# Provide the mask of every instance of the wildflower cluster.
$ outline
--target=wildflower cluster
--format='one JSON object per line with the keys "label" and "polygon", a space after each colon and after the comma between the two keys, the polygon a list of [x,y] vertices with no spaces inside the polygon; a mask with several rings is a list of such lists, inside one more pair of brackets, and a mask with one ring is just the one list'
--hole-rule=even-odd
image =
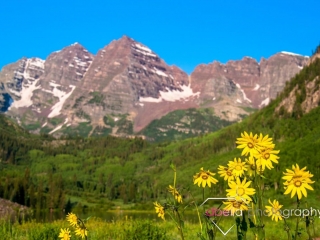
{"label": "wildflower cluster", "polygon": [[[268,135],[258,134],[243,132],[240,138],[236,139],[237,148],[242,150],[241,157],[237,157],[229,161],[226,166],[220,165],[218,168],[218,173],[223,180],[227,182],[226,197],[227,201],[223,201],[223,210],[230,212],[230,216],[234,216],[236,212],[241,212],[243,219],[236,218],[238,239],[245,239],[247,228],[247,219],[250,223],[250,227],[253,231],[256,239],[265,239],[265,232],[262,211],[274,221],[278,222],[284,220],[287,233],[289,240],[293,235],[295,240],[299,234],[298,232],[299,218],[297,220],[295,234],[291,234],[289,226],[281,213],[283,205],[280,204],[278,200],[268,200],[269,205],[265,206],[263,198],[263,188],[266,171],[274,169],[274,164],[278,164],[279,157],[278,155],[280,151],[275,149],[275,145],[272,140]],[[310,179],[314,176],[305,167],[301,168],[297,164],[292,166],[292,170],[286,169],[282,178],[284,181],[284,195],[291,194],[291,198],[297,195],[297,209],[299,209],[299,202],[302,197],[307,197],[307,190],[314,190],[311,185],[315,182]],[[171,193],[175,200],[173,206],[167,203],[163,206],[157,202],[154,203],[155,209],[159,217],[165,220],[165,213],[172,208],[175,218],[170,215],[176,222],[182,239],[183,239],[182,224],[178,210],[183,201],[182,196],[176,187],[176,170],[173,166],[174,174],[174,184],[169,186],[167,190]],[[202,189],[202,194],[204,199],[204,188],[214,186],[218,181],[214,176],[217,174],[203,168],[193,176],[193,183]],[[204,240],[206,235],[210,240],[214,235],[214,228],[208,224],[208,213],[206,220],[206,231],[202,226],[197,205],[193,202],[197,210],[201,229],[200,238]],[[245,219],[245,213],[250,211],[252,218]],[[214,226],[220,220],[214,219]],[[310,222],[307,218],[306,222]]]}
{"label": "wildflower cluster", "polygon": [[[273,163],[278,163],[279,156],[275,155],[281,151],[277,150],[274,150],[275,144],[273,144],[272,139],[268,135],[264,136],[260,133],[259,137],[257,134],[253,135],[252,133],[248,134],[249,133],[245,132],[241,134],[241,138],[237,138],[236,144],[238,144],[237,148],[242,149],[241,156],[246,156],[250,157],[246,161],[251,169],[256,171],[257,168],[261,174],[264,171],[266,166],[269,170],[273,168]],[[253,160],[256,159],[256,161]]]}
{"label": "wildflower cluster", "polygon": [[246,157],[244,162],[241,158],[235,158],[226,165],[228,166],[219,166],[218,173],[224,180],[228,182],[229,189],[226,190],[229,201],[223,202],[226,205],[224,209],[231,211],[231,215],[234,215],[235,211],[240,210],[248,210],[249,205],[252,200],[252,196],[256,194],[256,189],[251,187],[253,182],[246,178],[252,178],[256,180],[257,175],[263,175],[266,168],[271,169],[273,168],[273,163],[278,163],[279,157],[275,154],[279,154],[279,150],[274,150],[275,144],[272,143],[272,138],[269,138],[268,135],[264,136],[261,134],[259,135],[245,132],[241,134],[241,138],[237,138],[237,148],[242,149],[241,155]]}
{"label": "wildflower cluster", "polygon": [[[258,239],[264,239],[264,225],[261,212],[264,206],[262,197],[263,193],[263,185],[264,173],[267,169],[272,170],[279,159],[279,150],[275,150],[275,145],[272,140],[268,135],[256,134],[244,132],[241,137],[236,139],[237,148],[242,149],[241,156],[245,158],[244,161],[240,158],[234,158],[234,160],[228,162],[227,166],[219,166],[218,173],[224,180],[228,182],[229,189],[226,190],[229,201],[223,202],[225,205],[224,210],[230,211],[232,216],[237,211],[247,211],[250,209],[254,214],[254,221],[250,220],[250,224],[256,228],[255,234]],[[292,170],[287,169],[283,176],[285,192],[283,193],[286,195],[291,193],[291,198],[296,195],[298,200],[297,209],[299,208],[299,201],[303,196],[307,198],[307,190],[314,190],[310,185],[315,182],[310,179],[314,176],[304,167],[300,169],[299,164],[292,166]],[[268,199],[269,205],[265,207],[265,213],[274,221],[280,221],[285,219],[281,214],[282,205],[275,199],[272,201]],[[238,234],[243,236],[246,234],[237,230]],[[288,233],[288,237],[290,229],[287,224],[285,223]],[[298,235],[297,228],[294,236]],[[259,209],[260,213],[254,210]]]}
{"label": "wildflower cluster", "polygon": [[[72,213],[68,213],[68,214],[66,217],[67,220],[71,226],[71,227],[75,228],[74,231],[75,231],[75,235],[81,237],[83,240],[83,238],[87,239],[88,232],[84,223],[76,214]],[[61,238],[61,240],[70,240],[71,236],[69,228],[65,228],[67,229],[61,229],[60,231],[59,238]]]}
{"label": "wildflower cluster", "polygon": [[284,185],[286,190],[283,194],[289,194],[291,191],[291,198],[296,194],[297,194],[299,201],[302,197],[302,193],[304,197],[307,197],[307,193],[306,189],[313,190],[313,189],[309,184],[315,183],[310,178],[314,176],[309,171],[305,171],[307,167],[300,169],[297,163],[296,166],[292,165],[292,170],[286,169],[287,172],[282,174],[286,175],[282,178],[285,180]]}

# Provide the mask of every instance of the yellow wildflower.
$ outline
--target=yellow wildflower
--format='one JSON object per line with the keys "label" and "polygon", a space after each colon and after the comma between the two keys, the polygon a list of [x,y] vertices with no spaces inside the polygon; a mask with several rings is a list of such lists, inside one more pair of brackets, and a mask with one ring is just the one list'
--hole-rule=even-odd
{"label": "yellow wildflower", "polygon": [[251,200],[250,195],[254,195],[255,193],[255,189],[253,188],[249,188],[249,186],[251,183],[251,181],[246,182],[246,178],[241,182],[242,181],[238,178],[237,177],[236,182],[232,181],[228,182],[230,189],[226,189],[228,198],[229,197],[232,197],[236,199],[238,201],[243,200],[241,201],[246,201],[250,202]]}
{"label": "yellow wildflower", "polygon": [[295,195],[297,194],[299,200],[302,198],[302,195],[306,197],[307,197],[307,193],[306,189],[313,190],[314,190],[309,184],[315,183],[310,178],[314,176],[310,173],[306,171],[306,167],[305,167],[301,169],[300,168],[297,163],[296,166],[292,166],[293,170],[294,171],[287,169],[286,168],[287,172],[283,174],[286,175],[282,178],[286,180],[286,182],[284,183],[286,191],[285,190],[284,194],[288,194],[291,193],[291,198]]}
{"label": "yellow wildflower", "polygon": [[78,224],[78,217],[73,213],[68,213],[67,217],[66,217],[68,222],[69,222],[71,226],[77,226]]}
{"label": "yellow wildflower", "polygon": [[201,168],[199,173],[198,173],[193,177],[194,179],[194,184],[198,184],[198,186],[200,186],[201,184],[204,189],[207,184],[210,188],[211,187],[211,183],[215,184],[219,181],[216,179],[212,177],[216,174],[209,171],[210,170],[206,171],[202,169],[204,168]]}
{"label": "yellow wildflower", "polygon": [[241,160],[239,157],[238,160],[235,158],[234,157],[234,161],[229,161],[229,165],[228,163],[229,169],[232,169],[232,172],[235,176],[240,177],[245,173],[243,172],[248,170],[247,169],[245,165],[246,163],[241,161]]}
{"label": "yellow wildflower", "polygon": [[277,154],[281,151],[277,150],[274,150],[270,148],[264,148],[257,154],[256,155],[257,161],[257,165],[260,166],[262,166],[263,170],[266,166],[269,169],[273,168],[272,162],[277,163],[279,158],[276,154]]}
{"label": "yellow wildflower", "polygon": [[277,223],[278,220],[282,220],[283,219],[281,215],[280,210],[281,209],[283,205],[280,205],[278,201],[276,200],[275,199],[272,203],[270,200],[269,198],[269,202],[271,206],[266,206],[266,214],[267,212],[269,217],[271,216],[273,221],[274,219]]}
{"label": "yellow wildflower", "polygon": [[172,192],[172,194],[178,202],[178,203],[182,203],[182,197],[179,193],[177,189],[170,185],[169,186],[168,190],[171,194]]}
{"label": "yellow wildflower", "polygon": [[225,167],[221,165],[220,165],[218,169],[219,170],[218,173],[220,176],[221,177],[223,177],[225,181],[230,181],[235,180],[235,177],[232,171],[233,170],[228,167]]}
{"label": "yellow wildflower", "polygon": [[69,228],[63,229],[61,227],[60,233],[58,237],[62,239],[60,240],[70,240],[71,237]]}
{"label": "yellow wildflower", "polygon": [[251,131],[249,135],[247,132],[243,132],[245,133],[241,133],[241,138],[237,138],[236,144],[237,143],[238,144],[237,148],[241,149],[243,148],[241,155],[241,156],[246,155],[244,156],[248,156],[249,153],[252,156],[254,156],[260,152],[261,148],[274,148],[274,144],[272,142],[272,138],[269,138],[267,134],[264,138],[261,132],[259,137],[257,134],[253,135]]}
{"label": "yellow wildflower", "polygon": [[76,235],[82,237],[80,238],[85,238],[87,236],[88,232],[86,228],[84,227],[77,227],[75,231],[75,233]]}
{"label": "yellow wildflower", "polygon": [[248,210],[248,206],[247,205],[244,201],[240,200],[238,201],[234,200],[230,200],[226,202],[223,202],[223,203],[228,206],[223,207],[225,208],[223,209],[231,212],[231,216],[234,216],[234,213],[237,212],[237,215],[240,215],[240,212],[238,214],[238,211],[242,211],[244,210],[244,211]]}
{"label": "yellow wildflower", "polygon": [[294,170],[286,169],[287,172],[282,174],[286,175],[282,178],[288,182],[290,182],[293,178],[295,179],[299,178],[304,179],[311,179],[309,178],[313,177],[313,173],[312,175],[309,171],[305,171],[307,167],[305,167],[301,169],[300,168],[298,164],[295,165],[297,166],[292,165],[292,169]]}
{"label": "yellow wildflower", "polygon": [[165,220],[164,213],[165,215],[164,207],[160,204],[158,202],[154,202],[154,206],[155,206],[156,213],[158,213],[158,217],[160,217],[164,220]]}

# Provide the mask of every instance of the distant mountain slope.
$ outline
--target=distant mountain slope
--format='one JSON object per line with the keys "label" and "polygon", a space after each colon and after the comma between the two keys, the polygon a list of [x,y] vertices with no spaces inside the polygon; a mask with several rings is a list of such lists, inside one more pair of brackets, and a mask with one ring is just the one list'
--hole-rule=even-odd
{"label": "distant mountain slope", "polygon": [[[155,136],[147,136],[156,139],[161,132],[157,127],[151,131],[147,130],[143,131],[153,120],[159,119],[176,110],[184,110],[192,108],[212,108],[215,116],[227,122],[241,121],[243,117],[249,114],[245,109],[250,108],[257,109],[267,105],[283,88],[286,82],[303,68],[307,64],[308,58],[303,56],[286,52],[277,53],[268,59],[262,59],[259,63],[248,57],[223,64],[216,62],[206,65],[200,64],[190,76],[177,67],[168,65],[153,51],[146,46],[128,37],[124,36],[101,49],[96,55],[91,54],[80,44],[76,43],[51,54],[44,60],[37,58],[23,58],[17,62],[4,66],[0,73],[0,106],[3,112],[14,119],[23,127],[35,133],[41,133],[58,135],[71,134],[86,136],[105,135],[110,134],[116,136],[134,136],[141,132],[154,132]],[[217,129],[214,122],[208,129]],[[172,126],[179,123],[173,121]]]}
{"label": "distant mountain slope", "polygon": [[145,128],[140,132],[140,135],[146,136],[146,140],[158,142],[177,140],[193,137],[212,132],[214,132],[220,129],[235,123],[235,122],[228,121],[220,118],[215,115],[212,108],[192,108],[185,110],[178,110],[171,112],[163,117],[159,119],[153,121]]}

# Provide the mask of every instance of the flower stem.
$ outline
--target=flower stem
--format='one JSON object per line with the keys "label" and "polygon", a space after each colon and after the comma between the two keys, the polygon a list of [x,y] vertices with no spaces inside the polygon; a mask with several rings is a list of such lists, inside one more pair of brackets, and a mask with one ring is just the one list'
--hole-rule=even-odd
{"label": "flower stem", "polygon": [[[208,226],[208,219],[206,218],[205,224],[206,228],[206,232],[208,239],[213,240],[215,238],[214,235],[215,231],[213,231],[213,228],[212,230],[213,232],[210,232],[210,230]],[[204,188],[202,188],[202,195],[203,201],[204,203],[205,195]],[[205,206],[203,205],[202,204],[203,208],[203,216],[206,216],[205,211],[206,213],[205,209]],[[214,234],[211,237],[210,233]]]}
{"label": "flower stem", "polygon": [[200,215],[199,210],[193,195],[190,193],[191,196],[193,200],[193,204],[195,205],[198,217],[201,231],[202,234],[202,228],[203,230],[202,223]]}
{"label": "flower stem", "polygon": [[254,214],[257,218],[257,223],[256,227],[257,231],[257,238],[255,239],[264,240],[265,238],[265,233],[263,221],[263,215],[262,211],[263,207],[262,195],[262,191],[261,187],[263,182],[261,181],[262,179],[263,178],[256,173],[258,172],[255,172],[255,184],[257,191],[257,206],[258,206],[256,210],[258,210],[258,212],[255,211]]}
{"label": "flower stem", "polygon": [[287,223],[285,218],[283,217],[285,224],[285,231],[287,232],[288,240],[289,240],[293,239],[291,238],[290,229]]}
{"label": "flower stem", "polygon": [[[174,204],[173,209],[175,217],[176,217],[175,222],[177,225],[178,230],[180,234],[182,240],[184,240],[184,238],[182,226],[182,220],[178,209],[176,205],[176,200],[175,196],[176,192],[176,167],[172,164],[171,166],[174,172],[174,182],[173,186],[174,192],[173,191],[174,199]],[[171,218],[174,218],[171,216],[170,214]],[[177,218],[178,222],[176,220]]]}
{"label": "flower stem", "polygon": [[306,216],[306,228],[308,236],[308,240],[312,240],[312,239],[309,226],[310,226],[310,220],[308,216]]}
{"label": "flower stem", "polygon": [[[298,232],[298,228],[300,220],[300,215],[298,218],[297,216],[296,225],[294,239],[295,240],[297,239]],[[298,210],[300,205],[300,201],[297,195],[297,208]]]}
{"label": "flower stem", "polygon": [[202,188],[202,197],[203,199],[202,199],[204,203],[204,195],[205,195],[204,192],[204,188]]}
{"label": "flower stem", "polygon": [[176,200],[175,196],[176,192],[176,168],[173,164],[172,167],[172,168],[174,172],[174,182],[173,186],[174,192],[173,196],[175,197],[173,197],[174,201],[174,205],[176,205]]}
{"label": "flower stem", "polygon": [[177,215],[179,223],[178,229],[182,240],[184,240],[184,237],[182,227],[182,221],[178,210],[176,210]]}

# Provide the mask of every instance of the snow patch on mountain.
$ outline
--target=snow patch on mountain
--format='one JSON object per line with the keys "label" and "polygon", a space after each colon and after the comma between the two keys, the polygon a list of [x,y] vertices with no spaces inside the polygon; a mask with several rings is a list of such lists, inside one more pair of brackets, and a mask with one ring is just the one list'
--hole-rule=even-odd
{"label": "snow patch on mountain", "polygon": [[309,58],[309,56],[303,56],[301,54],[298,54],[290,52],[285,51],[281,51],[280,53],[288,55],[297,56],[301,56],[307,58]]}
{"label": "snow patch on mountain", "polygon": [[156,57],[156,55],[152,53],[151,49],[148,48],[140,44],[136,43],[134,44],[132,44],[132,49],[135,51],[147,56]]}
{"label": "snow patch on mountain", "polygon": [[248,98],[247,97],[243,89],[240,89],[241,93],[242,92],[244,100],[245,100],[251,103],[252,101]]}
{"label": "snow patch on mountain", "polygon": [[262,106],[267,106],[270,102],[270,98],[268,98],[264,99],[261,103],[260,105],[259,103],[259,108],[264,107]]}
{"label": "snow patch on mountain", "polygon": [[190,83],[187,87],[186,85],[181,86],[182,90],[183,91],[176,90],[172,90],[172,91],[167,88],[165,89],[169,90],[165,92],[163,91],[159,91],[160,95],[160,97],[159,98],[145,97],[140,97],[140,102],[154,102],[156,103],[164,101],[174,102],[180,100],[186,100],[191,97],[199,97],[200,92],[193,93],[193,91],[190,86]]}
{"label": "snow patch on mountain", "polygon": [[44,69],[44,66],[45,60],[43,60],[39,58],[31,58],[33,59],[28,59],[29,65],[29,69],[34,69],[34,67]]}
{"label": "snow patch on mountain", "polygon": [[65,102],[71,95],[76,87],[73,85],[69,85],[69,86],[71,89],[71,91],[67,93],[63,91],[58,89],[57,87],[62,85],[50,82],[50,86],[54,87],[52,91],[44,90],[47,92],[52,93],[55,97],[59,98],[59,100],[55,105],[51,107],[51,111],[48,116],[48,118],[52,118],[61,114],[61,112],[60,112]]}
{"label": "snow patch on mountain", "polygon": [[136,42],[135,47],[136,47],[142,50],[143,51],[151,53],[152,52],[150,48],[149,50],[149,48],[137,43]]}
{"label": "snow patch on mountain", "polygon": [[18,108],[23,107],[28,107],[32,105],[33,103],[32,99],[33,93],[35,90],[40,89],[40,85],[36,86],[40,79],[36,79],[30,76],[29,71],[30,70],[35,70],[40,68],[42,71],[44,68],[44,60],[37,58],[26,59],[26,64],[23,72],[16,72],[17,75],[23,75],[20,77],[23,77],[22,88],[20,92],[16,91],[12,89],[9,89],[9,91],[18,96],[20,96],[20,100],[14,101],[10,107],[9,109],[12,107]]}
{"label": "snow patch on mountain", "polygon": [[[59,130],[68,122],[68,118],[66,118],[63,124],[59,125],[51,131],[48,133],[51,134]],[[68,126],[72,125],[70,124],[66,125]]]}
{"label": "snow patch on mountain", "polygon": [[259,83],[258,85],[257,83],[256,86],[252,89],[255,91],[259,89],[260,87]]}
{"label": "snow patch on mountain", "polygon": [[[21,99],[13,102],[9,109],[11,109],[11,107],[19,108],[22,107],[28,107],[32,105],[33,103],[32,99],[31,99],[33,95],[33,92],[41,87],[40,85],[36,86],[39,81],[39,78],[38,80],[32,81],[29,82],[22,85],[22,89],[20,93],[19,91],[19,95],[21,96]],[[9,91],[13,92],[12,90]],[[17,93],[16,91],[15,93]]]}
{"label": "snow patch on mountain", "polygon": [[86,67],[87,65],[88,64],[77,57],[74,57],[74,60],[78,66],[82,67]]}
{"label": "snow patch on mountain", "polygon": [[164,71],[159,70],[156,68],[155,67],[153,71],[152,69],[153,72],[160,76],[168,77],[168,75],[163,72]]}
{"label": "snow patch on mountain", "polygon": [[56,128],[49,132],[49,134],[51,134],[62,128],[63,124],[56,127]]}
{"label": "snow patch on mountain", "polygon": [[243,99],[251,103],[252,101],[248,98],[247,97],[244,91],[241,87],[240,84],[236,83],[236,87],[240,89],[239,90],[242,92],[243,96]]}
{"label": "snow patch on mountain", "polygon": [[157,103],[162,102],[162,98],[161,97],[159,98],[145,97],[140,97],[139,101],[142,102],[152,102]]}

